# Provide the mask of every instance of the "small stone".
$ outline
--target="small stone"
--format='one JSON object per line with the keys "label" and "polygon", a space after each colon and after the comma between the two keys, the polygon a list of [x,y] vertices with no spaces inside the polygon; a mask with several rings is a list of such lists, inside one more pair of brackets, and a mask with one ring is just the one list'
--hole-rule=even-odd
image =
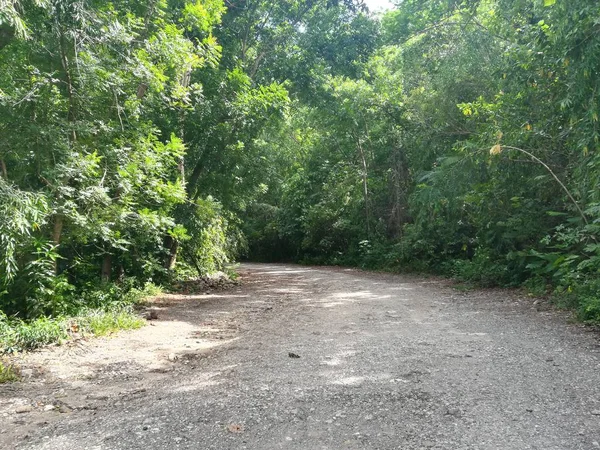
{"label": "small stone", "polygon": [[600,410],[595,410],[591,411],[591,414],[593,415],[600,416]]}
{"label": "small stone", "polygon": [[55,406],[51,404],[47,404],[49,405],[45,405],[44,410],[44,411],[49,412],[47,411],[51,411],[55,409]]}
{"label": "small stone", "polygon": [[30,368],[26,369],[21,369],[20,372],[21,376],[27,378],[32,378],[34,374],[34,370]]}
{"label": "small stone", "polygon": [[157,320],[158,318],[158,313],[154,310],[149,310],[146,314],[146,319],[149,320]]}
{"label": "small stone", "polygon": [[28,413],[32,411],[33,411],[33,407],[30,405],[23,405],[16,408],[15,411],[17,414]]}
{"label": "small stone", "polygon": [[176,361],[178,358],[178,356],[174,353],[170,353],[168,356],[168,360],[172,362]]}
{"label": "small stone", "polygon": [[58,411],[61,413],[68,413],[72,412],[73,409],[68,406],[64,405],[60,405],[58,408]]}
{"label": "small stone", "polygon": [[445,415],[455,416],[456,417],[460,417],[461,415],[461,411],[458,409],[453,408],[450,408],[446,409]]}

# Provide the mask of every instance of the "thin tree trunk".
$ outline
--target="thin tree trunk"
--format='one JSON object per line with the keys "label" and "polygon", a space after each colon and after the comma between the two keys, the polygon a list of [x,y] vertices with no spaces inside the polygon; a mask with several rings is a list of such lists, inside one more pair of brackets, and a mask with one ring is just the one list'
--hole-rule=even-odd
{"label": "thin tree trunk", "polygon": [[72,142],[75,142],[77,138],[76,132],[74,127],[74,123],[76,119],[74,87],[70,64],[67,54],[67,43],[64,34],[61,29],[60,34],[60,41],[61,61],[65,75],[65,79],[67,87],[68,103],[69,104],[68,111],[68,121],[72,127],[71,134],[71,138]]}
{"label": "thin tree trunk", "polygon": [[[176,263],[179,246],[179,241],[171,236],[167,236],[165,239],[165,245],[168,249],[168,255],[164,265],[166,269],[173,270]],[[179,116],[179,137],[183,143],[184,142],[185,136],[185,123],[186,113],[184,109],[181,109]],[[181,181],[185,185],[186,181],[185,176],[185,158],[183,155],[178,162],[178,170]],[[186,88],[189,86],[191,79],[191,69],[188,69],[183,75],[180,81],[181,86]]]}
{"label": "thin tree trunk", "polygon": [[[60,245],[61,237],[64,223],[64,219],[62,215],[58,214],[54,216],[54,222],[53,227],[52,234],[51,238],[54,245],[57,249]],[[54,260],[54,273],[58,275],[58,260]]]}
{"label": "thin tree trunk", "polygon": [[177,258],[177,255],[179,247],[179,242],[174,238],[170,236],[167,236],[164,243],[166,248],[168,249],[168,255],[165,262],[164,267],[168,270],[173,270],[175,266]]}
{"label": "thin tree trunk", "polygon": [[370,237],[370,214],[369,201],[368,178],[368,172],[366,159],[364,151],[361,143],[359,138],[357,136],[356,140],[362,165],[362,176],[363,192],[365,208],[366,228],[367,239]]}
{"label": "thin tree trunk", "polygon": [[104,255],[103,260],[101,271],[101,280],[104,282],[110,282],[111,278],[112,270],[112,255],[108,253]]}
{"label": "thin tree trunk", "polygon": [[8,180],[7,169],[4,159],[0,159],[0,165],[1,173],[2,177]]}

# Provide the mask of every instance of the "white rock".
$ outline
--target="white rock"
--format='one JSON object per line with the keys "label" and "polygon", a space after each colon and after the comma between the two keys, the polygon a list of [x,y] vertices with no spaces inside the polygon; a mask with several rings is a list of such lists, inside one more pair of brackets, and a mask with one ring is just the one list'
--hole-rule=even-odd
{"label": "white rock", "polygon": [[19,414],[24,413],[28,413],[32,411],[33,409],[34,408],[30,405],[24,405],[17,407],[15,410],[15,412]]}

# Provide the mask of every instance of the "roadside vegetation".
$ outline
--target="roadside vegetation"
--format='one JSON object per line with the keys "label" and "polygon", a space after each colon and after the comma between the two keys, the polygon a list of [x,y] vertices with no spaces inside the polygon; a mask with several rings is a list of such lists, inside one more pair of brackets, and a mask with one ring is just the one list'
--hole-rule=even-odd
{"label": "roadside vegetation", "polygon": [[113,287],[112,292],[94,292],[97,297],[94,301],[87,299],[87,306],[81,306],[76,310],[72,309],[59,316],[42,316],[27,320],[23,320],[17,317],[9,317],[4,313],[0,311],[0,353],[13,353],[35,349],[44,346],[54,344],[60,344],[79,337],[96,336],[105,336],[120,330],[138,329],[146,323],[136,312],[135,307],[142,304],[146,298],[157,295],[161,292],[159,288],[148,283],[143,289],[131,289],[128,293],[123,293]]}
{"label": "roadside vegetation", "polygon": [[12,365],[4,360],[0,359],[0,384],[14,382],[19,380],[19,374],[17,369]]}
{"label": "roadside vegetation", "polygon": [[0,3],[0,344],[4,351],[19,351],[61,341],[73,333],[104,334],[141,325],[131,309],[152,288],[220,271],[237,259],[354,265],[366,268],[442,273],[479,286],[524,286],[536,295],[553,295],[561,305],[574,309],[581,321],[600,322],[600,4],[586,0],[403,0],[385,14],[373,15],[361,0],[193,0],[11,0]]}

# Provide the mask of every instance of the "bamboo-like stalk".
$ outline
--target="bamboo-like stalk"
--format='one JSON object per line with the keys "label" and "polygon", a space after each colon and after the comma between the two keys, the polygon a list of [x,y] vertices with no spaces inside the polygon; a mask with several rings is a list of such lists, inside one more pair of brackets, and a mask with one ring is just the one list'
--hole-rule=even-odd
{"label": "bamboo-like stalk", "polygon": [[552,176],[565,192],[569,198],[575,206],[581,217],[586,225],[590,225],[584,213],[575,199],[568,189],[565,185],[545,162],[528,151],[518,147],[502,145],[498,144],[492,148],[490,152],[492,155],[500,153],[502,148],[518,151],[530,157],[535,161],[544,167]]}

